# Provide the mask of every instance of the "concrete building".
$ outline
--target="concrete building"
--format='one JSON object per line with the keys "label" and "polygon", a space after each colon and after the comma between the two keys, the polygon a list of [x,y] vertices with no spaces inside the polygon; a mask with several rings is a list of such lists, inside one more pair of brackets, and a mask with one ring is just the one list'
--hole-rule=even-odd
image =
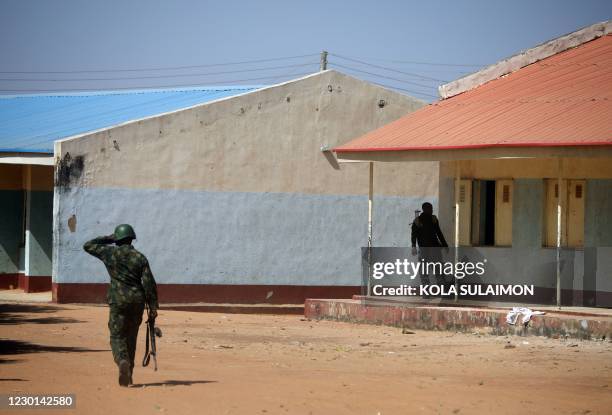
{"label": "concrete building", "polygon": [[54,168],[53,140],[96,130],[132,120],[246,92],[255,88],[239,87],[217,87],[173,90],[118,91],[44,95],[10,95],[0,96],[0,288],[21,288],[28,292],[51,290]]}
{"label": "concrete building", "polygon": [[[367,244],[367,228],[361,220],[367,217],[367,164],[338,164],[330,148],[398,118],[425,105],[421,101],[333,71],[325,71],[292,81],[141,118],[132,117],[130,121],[56,141],[54,150],[55,166],[52,273],[54,299],[59,302],[103,302],[108,279],[103,265],[83,252],[82,243],[95,236],[110,233],[118,223],[133,223],[138,236],[135,246],[148,256],[157,280],[161,302],[301,303],[307,297],[342,297],[361,292],[360,247]],[[388,164],[377,178],[378,204],[385,207],[376,236],[381,243],[407,244],[412,213],[425,200],[434,200],[437,193],[437,164],[428,162],[415,165]]]}
{"label": "concrete building", "polygon": [[334,149],[341,161],[369,161],[380,167],[388,163],[439,161],[439,215],[443,230],[455,246],[470,247],[470,255],[488,259],[487,274],[480,280],[472,280],[473,284],[534,284],[535,297],[507,298],[509,302],[612,307],[612,49],[611,22],[604,22],[583,29],[527,50],[475,73],[440,87],[441,100]]}

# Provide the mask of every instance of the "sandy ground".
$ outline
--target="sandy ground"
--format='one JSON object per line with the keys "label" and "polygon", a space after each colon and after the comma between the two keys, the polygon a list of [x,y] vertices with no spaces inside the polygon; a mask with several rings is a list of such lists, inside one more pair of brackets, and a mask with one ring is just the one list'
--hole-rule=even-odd
{"label": "sandy ground", "polygon": [[[404,334],[396,328],[307,320],[298,316],[235,315],[162,311],[158,321],[165,334],[159,342],[159,372],[137,366],[133,388],[120,388],[117,384],[117,370],[112,360],[108,342],[107,307],[4,303],[0,308],[0,394],[76,393],[77,408],[70,410],[8,410],[3,413],[156,414],[419,414],[612,414],[612,342],[581,342],[530,337],[497,337],[485,335],[419,331]],[[142,360],[144,337],[142,328],[136,360]]]}

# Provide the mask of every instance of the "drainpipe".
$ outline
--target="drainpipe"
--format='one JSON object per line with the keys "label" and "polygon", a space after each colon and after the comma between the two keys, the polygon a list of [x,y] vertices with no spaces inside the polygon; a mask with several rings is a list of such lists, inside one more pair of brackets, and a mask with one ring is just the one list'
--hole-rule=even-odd
{"label": "drainpipe", "polygon": [[559,309],[561,308],[561,245],[562,239],[561,235],[562,231],[562,197],[565,195],[562,195],[562,158],[559,156],[558,161],[557,196],[557,230],[556,253],[556,304]]}
{"label": "drainpipe", "polygon": [[[460,208],[459,204],[460,182],[461,173],[460,168],[460,160],[456,160],[455,183],[455,189],[454,193],[455,205],[455,237],[454,239],[455,251],[454,255],[455,269],[459,260],[459,232]],[[456,289],[454,302],[458,302],[458,282],[456,278],[454,280],[455,288]]]}
{"label": "drainpipe", "polygon": [[369,182],[368,205],[368,269],[367,292],[367,296],[370,296],[372,267],[371,261],[372,255],[372,227],[373,205],[374,170],[374,166],[373,162],[369,162]]}

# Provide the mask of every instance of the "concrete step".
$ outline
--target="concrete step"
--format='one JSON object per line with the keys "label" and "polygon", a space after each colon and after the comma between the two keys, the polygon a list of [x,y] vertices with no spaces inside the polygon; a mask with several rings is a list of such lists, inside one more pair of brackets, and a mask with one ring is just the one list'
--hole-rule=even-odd
{"label": "concrete step", "polygon": [[483,308],[485,307],[418,305],[392,302],[337,299],[306,299],[304,314],[307,318],[393,326],[411,329],[432,330],[447,330],[465,332],[475,332],[499,335],[537,335],[555,338],[562,337],[581,339],[608,340],[612,339],[612,314],[589,315],[561,313],[551,310],[546,310],[546,315],[534,316],[525,328],[521,323],[514,326],[506,323],[507,308]]}
{"label": "concrete step", "polygon": [[275,314],[284,315],[288,314],[295,315],[302,315],[304,312],[304,304],[242,304],[220,303],[178,303],[176,304],[160,304],[160,310],[188,311],[193,312],[203,312],[233,314]]}
{"label": "concrete step", "polygon": [[519,303],[484,301],[460,299],[456,302],[452,299],[443,299],[439,298],[423,299],[419,297],[398,297],[394,299],[385,298],[369,297],[361,295],[353,295],[352,300],[365,301],[386,304],[391,304],[417,306],[436,306],[459,307],[469,307],[483,309],[491,309],[506,310],[506,312],[514,307],[526,307],[535,310],[550,312],[557,314],[565,314],[575,316],[608,316],[612,317],[612,309],[608,308],[581,307],[575,306],[564,306],[560,308],[556,306],[532,304],[526,303]]}
{"label": "concrete step", "polygon": [[6,290],[0,290],[0,302],[14,302],[21,303],[19,302],[28,303],[44,303],[52,301],[52,295],[51,291],[43,292],[30,293],[26,293],[23,289],[8,289]]}

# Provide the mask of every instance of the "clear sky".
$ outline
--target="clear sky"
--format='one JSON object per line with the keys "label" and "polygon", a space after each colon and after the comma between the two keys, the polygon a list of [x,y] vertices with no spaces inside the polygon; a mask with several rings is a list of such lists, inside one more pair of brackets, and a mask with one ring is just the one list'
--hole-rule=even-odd
{"label": "clear sky", "polygon": [[1,0],[0,8],[0,93],[155,87],[226,84],[269,84],[317,71],[320,50],[329,50],[329,67],[402,90],[409,94],[431,101],[438,85],[542,42],[591,24],[612,18],[612,0],[602,0],[424,1],[318,1],[282,1],[104,0],[38,0]]}

